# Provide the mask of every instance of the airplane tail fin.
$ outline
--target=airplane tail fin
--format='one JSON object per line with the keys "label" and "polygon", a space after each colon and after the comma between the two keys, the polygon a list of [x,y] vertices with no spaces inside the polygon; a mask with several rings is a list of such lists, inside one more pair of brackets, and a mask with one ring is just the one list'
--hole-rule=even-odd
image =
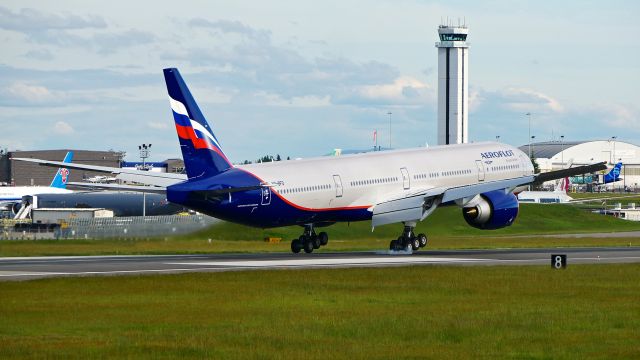
{"label": "airplane tail fin", "polygon": [[604,183],[614,182],[619,180],[622,166],[622,162],[618,162],[604,177]]}
{"label": "airplane tail fin", "polygon": [[218,141],[177,69],[173,68],[168,68],[163,70],[172,111],[188,178],[209,177],[220,173],[232,167],[232,165],[224,153]]}
{"label": "airplane tail fin", "polygon": [[570,177],[566,177],[561,179],[556,183],[556,188],[555,186],[554,192],[567,193],[570,187],[571,183]]}
{"label": "airplane tail fin", "polygon": [[[50,185],[50,187],[60,188],[65,189],[69,178],[70,172],[68,168],[59,168]],[[68,151],[63,161],[65,163],[71,163],[73,156],[73,151]]]}

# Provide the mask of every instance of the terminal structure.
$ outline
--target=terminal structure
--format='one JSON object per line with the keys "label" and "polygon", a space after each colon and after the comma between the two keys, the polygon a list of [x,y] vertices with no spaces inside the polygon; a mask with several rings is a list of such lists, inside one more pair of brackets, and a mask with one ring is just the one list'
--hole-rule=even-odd
{"label": "terminal structure", "polygon": [[468,45],[466,41],[468,30],[467,26],[455,26],[439,25],[438,32],[440,41],[435,45],[438,49],[438,145],[444,145],[468,142]]}

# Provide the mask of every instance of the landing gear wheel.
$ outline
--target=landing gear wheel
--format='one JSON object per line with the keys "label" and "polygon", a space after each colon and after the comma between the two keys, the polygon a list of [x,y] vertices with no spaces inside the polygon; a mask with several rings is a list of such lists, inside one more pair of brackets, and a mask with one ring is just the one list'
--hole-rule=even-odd
{"label": "landing gear wheel", "polygon": [[309,239],[307,239],[303,244],[303,248],[305,253],[312,253],[314,249],[314,242]]}
{"label": "landing gear wheel", "polygon": [[420,241],[418,237],[414,237],[410,240],[411,246],[413,251],[417,251],[420,247]]}
{"label": "landing gear wheel", "polygon": [[321,245],[321,242],[318,236],[314,235],[310,239],[313,244],[314,249],[319,249]]}
{"label": "landing gear wheel", "polygon": [[294,239],[291,243],[291,250],[292,252],[297,254],[298,253],[302,250],[302,244],[298,239]]}
{"label": "landing gear wheel", "polygon": [[392,240],[390,241],[389,250],[393,251],[397,250],[398,246],[398,244],[397,240]]}
{"label": "landing gear wheel", "polygon": [[427,236],[426,235],[421,233],[421,234],[418,235],[418,238],[420,243],[420,247],[422,248],[426,246],[428,242]]}
{"label": "landing gear wheel", "polygon": [[406,244],[404,246],[404,251],[411,253],[413,249],[413,247],[411,243],[412,242],[406,242]]}
{"label": "landing gear wheel", "polygon": [[318,238],[320,241],[321,246],[324,246],[328,244],[328,239],[329,241],[328,234],[325,232],[321,232],[318,234]]}

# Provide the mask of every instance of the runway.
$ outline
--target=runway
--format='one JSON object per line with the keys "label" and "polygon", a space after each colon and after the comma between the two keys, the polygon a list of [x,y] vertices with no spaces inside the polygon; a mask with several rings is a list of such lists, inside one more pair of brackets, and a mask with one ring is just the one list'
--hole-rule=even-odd
{"label": "runway", "polygon": [[571,248],[472,250],[423,250],[412,254],[401,252],[392,253],[388,251],[324,253],[305,254],[277,253],[246,254],[176,255],[122,256],[84,256],[0,258],[0,280],[22,280],[38,278],[69,276],[129,275],[175,273],[231,271],[241,271],[265,269],[335,268],[401,266],[414,265],[447,265],[470,266],[509,265],[551,265],[551,254],[566,254],[568,265],[591,263],[640,263],[640,246],[627,248]]}

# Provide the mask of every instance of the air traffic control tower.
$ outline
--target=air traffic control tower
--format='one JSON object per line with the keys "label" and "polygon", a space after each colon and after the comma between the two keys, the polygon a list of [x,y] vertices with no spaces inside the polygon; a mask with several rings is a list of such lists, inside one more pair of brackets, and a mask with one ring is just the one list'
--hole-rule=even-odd
{"label": "air traffic control tower", "polygon": [[438,145],[444,145],[468,142],[468,45],[466,41],[468,30],[467,26],[455,26],[439,25],[438,32],[440,40],[435,45],[438,49]]}

